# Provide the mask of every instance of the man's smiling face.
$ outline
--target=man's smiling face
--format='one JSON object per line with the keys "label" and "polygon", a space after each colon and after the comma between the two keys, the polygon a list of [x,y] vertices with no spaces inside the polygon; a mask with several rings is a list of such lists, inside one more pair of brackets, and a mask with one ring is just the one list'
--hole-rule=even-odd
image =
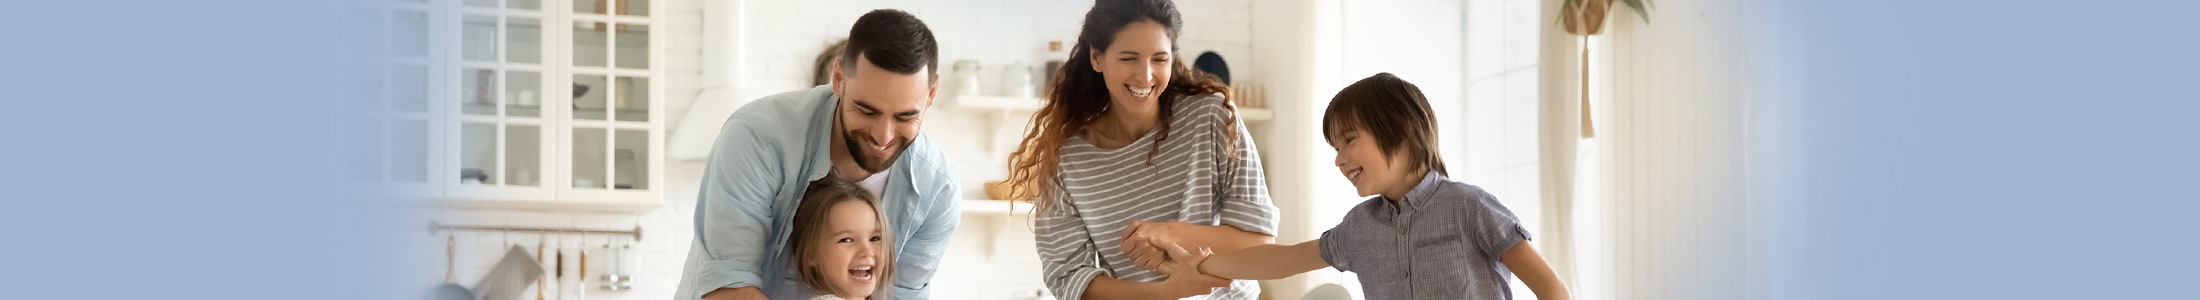
{"label": "man's smiling face", "polygon": [[932,71],[922,67],[911,74],[899,74],[873,65],[868,59],[859,56],[852,60],[857,66],[835,70],[834,93],[840,97],[838,105],[841,144],[862,169],[874,173],[883,171],[892,165],[919,132],[924,112],[932,103],[936,90],[932,83]]}

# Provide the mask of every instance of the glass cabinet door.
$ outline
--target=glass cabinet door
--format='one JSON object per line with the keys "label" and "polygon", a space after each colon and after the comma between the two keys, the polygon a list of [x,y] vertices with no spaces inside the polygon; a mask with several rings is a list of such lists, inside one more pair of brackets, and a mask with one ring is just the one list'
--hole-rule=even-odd
{"label": "glass cabinet door", "polygon": [[430,185],[430,171],[436,163],[434,153],[437,112],[430,104],[441,77],[435,76],[433,61],[436,57],[431,9],[423,5],[405,5],[391,11],[387,33],[393,63],[386,71],[383,83],[387,85],[385,97],[389,100],[385,109],[392,117],[379,132],[384,136],[383,144],[387,156],[386,180],[408,184]]}
{"label": "glass cabinet door", "polygon": [[438,11],[426,3],[400,2],[361,8],[356,15],[373,28],[375,61],[361,65],[353,82],[358,88],[358,97],[367,100],[349,109],[355,113],[343,121],[352,137],[345,150],[346,178],[406,187],[420,187],[419,193],[433,192],[430,170],[434,169],[436,126],[439,111],[429,105],[437,90],[436,62],[438,53],[434,17]]}
{"label": "glass cabinet door", "polygon": [[591,75],[574,75],[576,95],[572,100],[570,154],[571,187],[575,189],[644,190],[650,189],[651,159],[654,155],[651,116],[651,83],[645,76]]}
{"label": "glass cabinet door", "polygon": [[453,74],[458,84],[450,104],[458,110],[455,115],[454,168],[447,170],[453,177],[447,181],[466,187],[540,188],[550,175],[546,166],[551,141],[545,131],[552,123],[544,111],[549,76],[544,61],[548,55],[540,1],[516,0],[465,0],[460,3],[462,13],[458,20],[458,66]]}
{"label": "glass cabinet door", "polygon": [[[413,32],[377,51],[416,62],[383,69],[387,76],[364,80],[387,88],[381,102],[364,105],[411,117],[356,120],[358,134],[382,137],[356,146],[387,150],[350,159],[354,176],[409,181],[440,188],[442,198],[461,206],[517,204],[525,206],[562,202],[591,205],[654,206],[662,196],[653,191],[661,180],[662,134],[659,46],[653,0],[453,0],[447,1],[389,0],[393,5],[419,8],[376,16],[388,32]],[[424,161],[416,164],[395,163],[399,160]]]}
{"label": "glass cabinet door", "polygon": [[658,128],[653,122],[655,95],[652,43],[657,40],[648,19],[651,2],[643,0],[573,0],[572,5],[572,20],[569,24],[570,43],[568,64],[574,91],[570,99],[568,189],[575,191],[643,191],[653,189],[657,165],[652,162],[662,150],[656,149]]}

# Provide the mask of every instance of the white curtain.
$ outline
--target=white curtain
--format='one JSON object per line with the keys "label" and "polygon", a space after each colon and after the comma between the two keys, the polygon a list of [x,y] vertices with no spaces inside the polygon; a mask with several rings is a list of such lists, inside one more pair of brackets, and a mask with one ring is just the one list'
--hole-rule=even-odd
{"label": "white curtain", "polygon": [[1553,71],[1545,88],[1544,197],[1558,229],[1546,229],[1546,238],[1563,231],[1564,246],[1551,245],[1554,265],[1571,270],[1568,282],[1579,299],[1760,299],[1764,266],[1749,200],[1751,149],[1747,148],[1753,109],[1749,98],[1758,88],[1751,50],[1741,38],[1748,16],[1738,13],[1748,0],[1665,0],[1650,9],[1652,23],[1646,24],[1627,7],[1614,7],[1604,34],[1590,39],[1590,113],[1597,137],[1579,140],[1580,113],[1578,37],[1546,38],[1544,57]]}

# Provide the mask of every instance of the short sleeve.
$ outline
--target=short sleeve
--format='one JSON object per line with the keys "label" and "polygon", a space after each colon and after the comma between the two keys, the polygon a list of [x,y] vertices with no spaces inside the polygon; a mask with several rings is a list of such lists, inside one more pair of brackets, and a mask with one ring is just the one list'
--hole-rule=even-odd
{"label": "short sleeve", "polygon": [[1340,237],[1334,236],[1338,234],[1338,228],[1334,228],[1324,232],[1319,239],[1319,256],[1330,266],[1340,271],[1350,272],[1354,270],[1352,265],[1345,253],[1350,253],[1348,248],[1350,244],[1342,241]]}
{"label": "short sleeve", "polygon": [[1042,198],[1042,201],[1058,201],[1049,211],[1035,212],[1035,231],[1037,251],[1042,261],[1042,281],[1057,298],[1065,300],[1081,299],[1084,292],[1095,277],[1102,275],[1103,270],[1098,265],[1098,249],[1089,239],[1089,232],[1082,217],[1072,205],[1067,193],[1057,188],[1053,199]]}
{"label": "short sleeve", "polygon": [[1224,117],[1234,108],[1226,106],[1219,100],[1211,100],[1218,102],[1210,117],[1217,124],[1216,128],[1234,128],[1234,131],[1221,131],[1212,136],[1221,137],[1231,134],[1235,136],[1233,144],[1217,141],[1216,145],[1229,145],[1224,148],[1218,147],[1216,153],[1219,162],[1217,196],[1221,198],[1217,216],[1222,225],[1230,225],[1241,230],[1275,236],[1280,212],[1270,198],[1262,163],[1255,144],[1243,122],[1231,122]]}
{"label": "short sleeve", "polygon": [[1514,214],[1499,202],[1496,197],[1478,188],[1469,188],[1466,193],[1469,199],[1463,207],[1464,223],[1461,227],[1465,230],[1465,236],[1472,237],[1477,247],[1484,252],[1485,257],[1496,262],[1502,254],[1521,242],[1530,240],[1531,237]]}

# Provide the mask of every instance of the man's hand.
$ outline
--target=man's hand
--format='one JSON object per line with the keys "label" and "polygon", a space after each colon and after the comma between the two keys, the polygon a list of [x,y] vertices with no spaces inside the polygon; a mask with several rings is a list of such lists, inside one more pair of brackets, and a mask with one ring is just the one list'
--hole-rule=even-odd
{"label": "man's hand", "polygon": [[740,288],[723,288],[717,289],[704,295],[703,298],[707,300],[769,300],[757,287],[742,287]]}

